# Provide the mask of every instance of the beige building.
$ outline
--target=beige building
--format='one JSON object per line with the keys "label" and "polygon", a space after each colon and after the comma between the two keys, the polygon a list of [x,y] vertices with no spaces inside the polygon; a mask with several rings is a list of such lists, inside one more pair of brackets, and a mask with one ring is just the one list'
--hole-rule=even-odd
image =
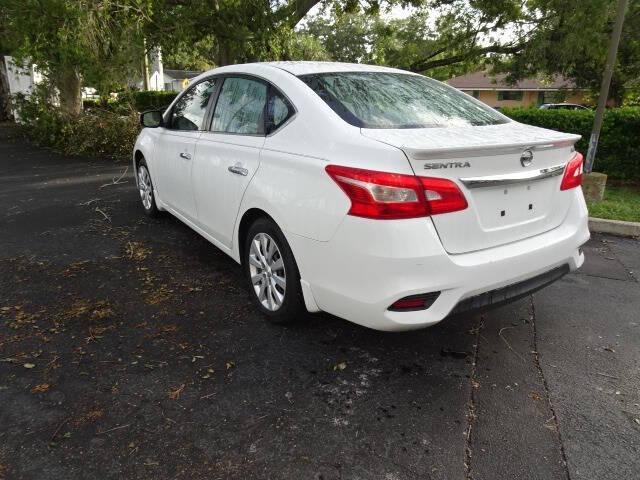
{"label": "beige building", "polygon": [[452,78],[446,82],[492,107],[535,107],[544,103],[559,103],[564,102],[585,105],[590,103],[586,101],[584,91],[576,89],[574,84],[569,80],[559,76],[550,81],[544,81],[536,79],[525,79],[514,84],[507,84],[504,74],[492,76],[484,72],[477,72]]}

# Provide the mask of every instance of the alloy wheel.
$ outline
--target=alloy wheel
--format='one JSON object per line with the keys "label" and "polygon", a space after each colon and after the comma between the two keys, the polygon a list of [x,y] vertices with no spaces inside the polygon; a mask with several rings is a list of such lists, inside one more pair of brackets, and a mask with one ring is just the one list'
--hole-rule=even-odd
{"label": "alloy wheel", "polygon": [[270,311],[276,311],[281,307],[285,297],[286,289],[286,275],[283,258],[280,249],[272,237],[265,233],[257,233],[251,242],[249,254],[249,269],[252,285],[255,293],[259,301],[263,307]]}
{"label": "alloy wheel", "polygon": [[142,165],[138,169],[138,186],[140,195],[143,205],[146,210],[151,210],[153,198],[152,187],[150,176],[146,166]]}

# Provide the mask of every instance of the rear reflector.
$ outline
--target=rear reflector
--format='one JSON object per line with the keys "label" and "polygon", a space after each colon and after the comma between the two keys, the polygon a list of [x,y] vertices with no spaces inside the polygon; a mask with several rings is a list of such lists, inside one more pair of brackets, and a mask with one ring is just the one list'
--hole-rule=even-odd
{"label": "rear reflector", "polygon": [[401,219],[422,217],[461,210],[467,208],[467,201],[455,182],[445,179],[382,172],[334,165],[328,165],[325,170],[351,200],[350,215],[375,219]]}
{"label": "rear reflector", "polygon": [[394,302],[387,310],[394,311],[404,312],[411,311],[416,311],[428,309],[435,301],[441,292],[431,292],[429,293],[408,296]]}
{"label": "rear reflector", "polygon": [[565,169],[565,170],[560,189],[562,190],[566,190],[574,188],[580,186],[581,184],[583,172],[583,155],[577,152],[576,153],[572,160],[570,160]]}

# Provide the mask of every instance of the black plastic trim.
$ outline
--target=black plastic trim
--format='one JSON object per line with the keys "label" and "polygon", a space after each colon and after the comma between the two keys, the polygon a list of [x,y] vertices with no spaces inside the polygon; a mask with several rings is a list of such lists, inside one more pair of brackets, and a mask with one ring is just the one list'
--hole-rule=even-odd
{"label": "black plastic trim", "polygon": [[569,266],[565,264],[544,273],[520,282],[479,294],[460,301],[448,315],[456,315],[464,313],[476,312],[491,308],[496,308],[507,303],[512,302],[539,290],[555,282],[571,271]]}

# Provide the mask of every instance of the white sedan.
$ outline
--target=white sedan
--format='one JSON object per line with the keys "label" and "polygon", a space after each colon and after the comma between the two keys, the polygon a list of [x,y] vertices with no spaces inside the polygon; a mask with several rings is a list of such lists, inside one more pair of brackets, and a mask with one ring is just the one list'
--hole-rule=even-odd
{"label": "white sedan", "polygon": [[383,330],[405,330],[430,326],[450,315],[498,305],[537,290],[581,266],[585,257],[580,248],[589,238],[586,207],[581,188],[582,156],[573,149],[578,136],[520,124],[449,86],[417,74],[384,67],[323,62],[272,62],[221,67],[200,75],[165,111],[146,112],[140,117],[144,127],[132,152],[137,184],[145,212],[150,215],[167,210],[241,264],[258,309],[278,324],[302,318],[305,312],[324,311],[368,327]]}

